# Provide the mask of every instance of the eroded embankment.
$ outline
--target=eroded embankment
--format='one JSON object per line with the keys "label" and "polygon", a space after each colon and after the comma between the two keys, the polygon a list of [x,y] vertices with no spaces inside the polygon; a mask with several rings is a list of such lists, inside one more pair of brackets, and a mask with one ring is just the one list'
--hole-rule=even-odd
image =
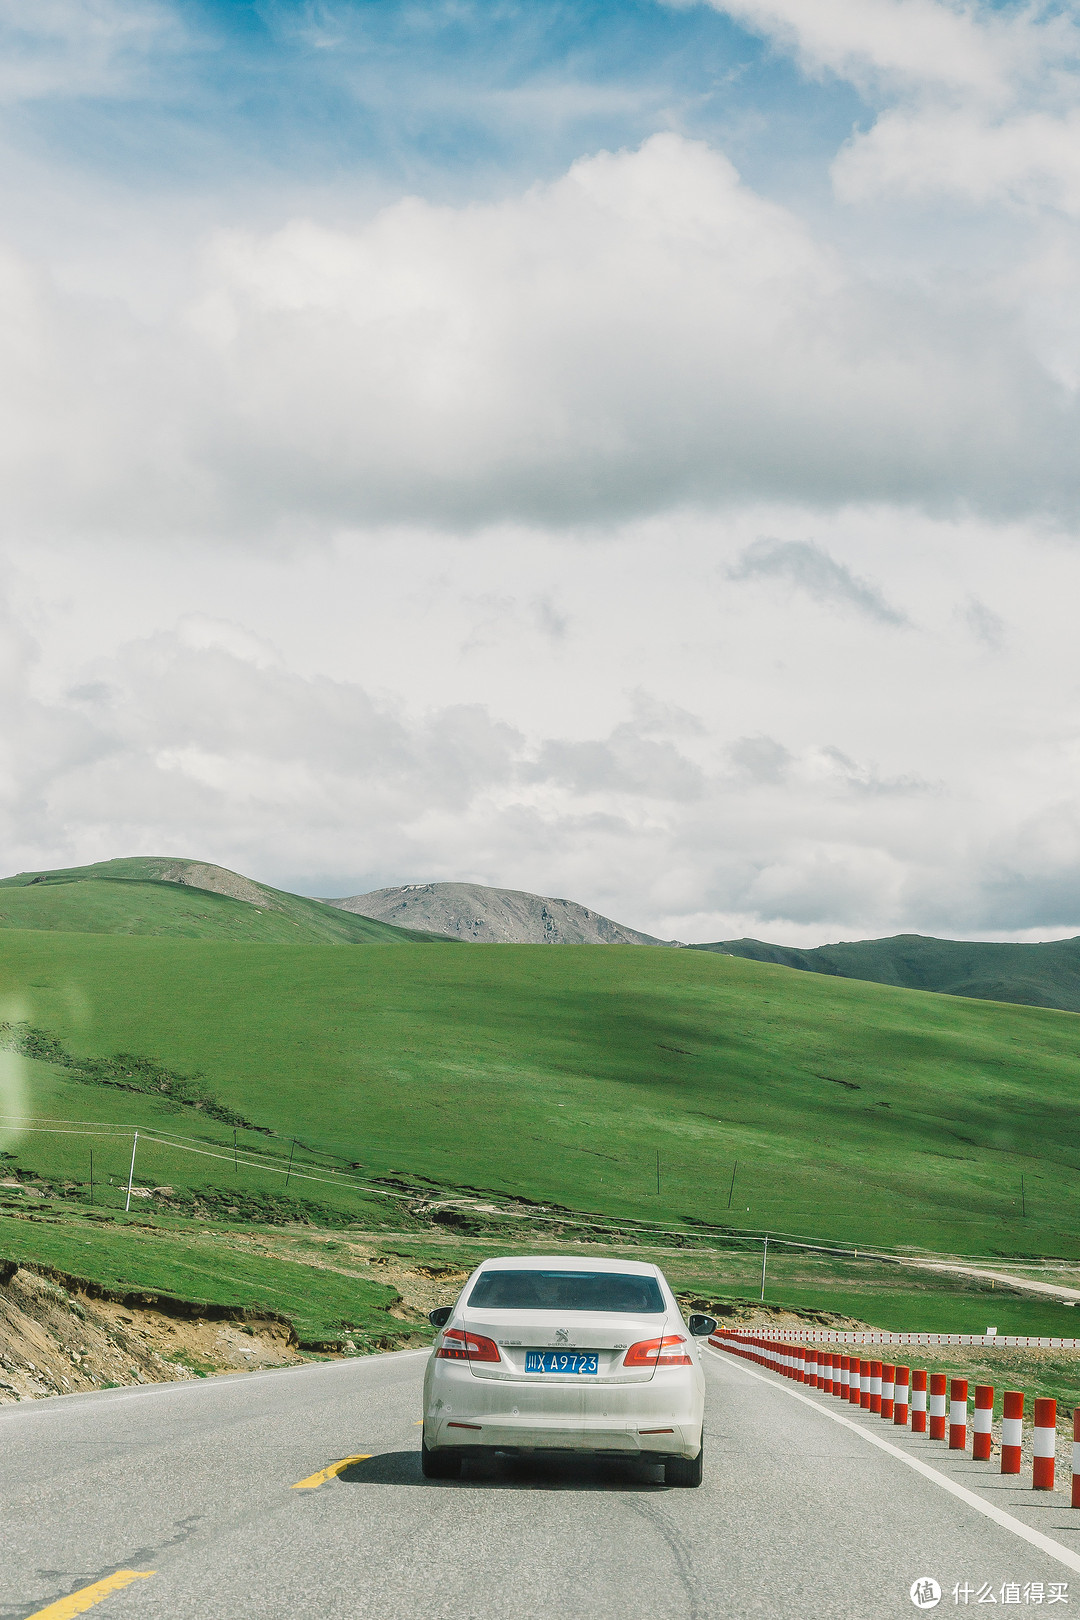
{"label": "eroded embankment", "polygon": [[0,1266],[0,1403],[93,1389],[187,1379],[212,1373],[278,1366],[302,1360],[292,1328],[287,1323],[260,1318],[246,1320],[175,1314],[162,1307],[91,1295],[67,1279],[10,1263]]}

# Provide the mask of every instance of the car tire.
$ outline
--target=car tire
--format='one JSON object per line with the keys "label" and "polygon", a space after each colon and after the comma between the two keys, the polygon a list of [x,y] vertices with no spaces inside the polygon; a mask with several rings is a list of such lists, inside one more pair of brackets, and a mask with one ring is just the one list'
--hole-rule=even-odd
{"label": "car tire", "polygon": [[460,1477],[462,1459],[460,1455],[443,1449],[427,1447],[426,1441],[422,1441],[421,1464],[423,1476],[428,1479],[448,1479]]}
{"label": "car tire", "polygon": [[694,1488],[701,1485],[703,1469],[703,1442],[696,1458],[668,1457],[665,1462],[665,1483],[670,1487]]}

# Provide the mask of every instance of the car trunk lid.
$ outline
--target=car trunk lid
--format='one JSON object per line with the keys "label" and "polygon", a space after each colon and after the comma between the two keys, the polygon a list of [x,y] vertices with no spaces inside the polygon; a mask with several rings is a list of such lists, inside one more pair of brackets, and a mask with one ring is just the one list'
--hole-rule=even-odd
{"label": "car trunk lid", "polygon": [[[469,1334],[492,1341],[499,1348],[499,1362],[469,1358],[471,1371],[475,1377],[545,1383],[560,1379],[579,1381],[582,1385],[598,1382],[649,1382],[655,1369],[654,1360],[641,1367],[628,1368],[623,1364],[627,1350],[635,1344],[684,1329],[681,1322],[673,1326],[669,1315],[606,1313],[601,1317],[583,1313],[576,1322],[572,1312],[478,1309],[468,1311],[464,1324]],[[556,1353],[556,1371],[529,1370],[527,1364],[530,1352]],[[573,1358],[596,1356],[596,1371],[573,1371]]]}

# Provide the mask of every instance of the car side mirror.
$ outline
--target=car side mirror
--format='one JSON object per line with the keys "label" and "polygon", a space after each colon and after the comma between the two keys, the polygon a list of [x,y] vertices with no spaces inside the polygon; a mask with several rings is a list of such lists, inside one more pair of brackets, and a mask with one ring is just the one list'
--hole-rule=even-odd
{"label": "car side mirror", "polygon": [[694,1336],[708,1336],[716,1331],[718,1324],[717,1319],[704,1314],[691,1314],[688,1320],[689,1331]]}
{"label": "car side mirror", "polygon": [[443,1306],[432,1310],[428,1314],[428,1319],[432,1326],[438,1329],[443,1328],[453,1314],[453,1306]]}

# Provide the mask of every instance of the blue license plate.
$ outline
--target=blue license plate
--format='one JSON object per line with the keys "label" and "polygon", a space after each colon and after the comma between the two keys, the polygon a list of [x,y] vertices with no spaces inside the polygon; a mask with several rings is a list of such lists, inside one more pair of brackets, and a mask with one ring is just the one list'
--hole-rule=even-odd
{"label": "blue license plate", "polygon": [[525,1361],[525,1373],[588,1374],[596,1375],[598,1371],[598,1353],[583,1353],[552,1350],[554,1351],[527,1351]]}

